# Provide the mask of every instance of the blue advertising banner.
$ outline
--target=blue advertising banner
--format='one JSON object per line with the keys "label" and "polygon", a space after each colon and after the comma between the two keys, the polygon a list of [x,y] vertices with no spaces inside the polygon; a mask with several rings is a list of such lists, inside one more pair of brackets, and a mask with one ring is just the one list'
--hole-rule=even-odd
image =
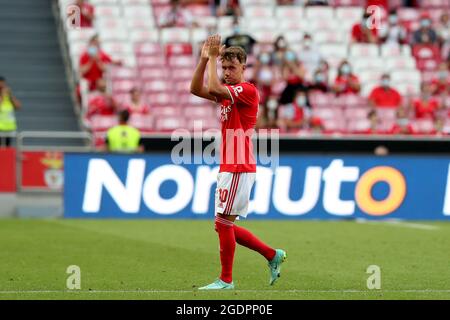
{"label": "blue advertising banner", "polygon": [[[277,168],[258,166],[256,181],[251,193],[248,218],[253,219],[350,219],[354,218],[377,219],[450,220],[450,157],[406,156],[333,156],[281,155]],[[64,216],[68,218],[169,218],[208,219],[214,217],[214,198],[218,166],[201,164],[173,165],[169,154],[126,155],[66,153],[65,158]]]}

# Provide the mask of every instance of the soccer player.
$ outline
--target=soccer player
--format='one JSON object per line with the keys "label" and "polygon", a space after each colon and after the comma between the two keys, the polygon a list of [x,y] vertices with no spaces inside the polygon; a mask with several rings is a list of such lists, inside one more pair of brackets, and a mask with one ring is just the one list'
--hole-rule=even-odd
{"label": "soccer player", "polygon": [[[280,275],[281,264],[286,260],[286,252],[280,249],[274,249],[261,241],[249,231],[234,224],[238,216],[246,218],[251,189],[255,180],[256,170],[256,162],[254,158],[251,138],[256,122],[259,103],[259,94],[255,86],[244,81],[244,71],[246,67],[246,52],[240,47],[233,46],[226,49],[221,44],[221,38],[218,34],[209,37],[203,46],[199,63],[195,70],[191,84],[191,94],[219,103],[221,109],[220,116],[222,127],[221,161],[215,196],[215,229],[219,236],[220,252],[220,259],[222,268],[220,278],[199,290],[235,289],[232,277],[232,271],[236,242],[263,255],[268,261],[270,276],[269,284],[273,285]],[[219,57],[222,63],[222,68],[225,85],[220,82],[217,72],[217,61]],[[203,85],[204,73],[208,65],[208,86]]]}

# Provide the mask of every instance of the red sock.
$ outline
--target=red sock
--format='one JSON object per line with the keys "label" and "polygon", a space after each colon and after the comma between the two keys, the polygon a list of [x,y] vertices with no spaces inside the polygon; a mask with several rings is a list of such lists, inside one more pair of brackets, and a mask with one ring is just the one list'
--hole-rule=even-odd
{"label": "red sock", "polygon": [[220,257],[222,268],[220,279],[225,282],[230,283],[232,282],[232,272],[234,256],[236,244],[235,235],[233,227],[234,223],[231,221],[221,218],[217,216],[215,222],[215,229],[218,233],[219,237],[220,249]]}
{"label": "red sock", "polygon": [[234,225],[234,232],[237,243],[248,248],[258,252],[265,257],[269,261],[273,259],[276,253],[276,251],[272,248],[267,245],[260,240],[248,230],[242,227]]}

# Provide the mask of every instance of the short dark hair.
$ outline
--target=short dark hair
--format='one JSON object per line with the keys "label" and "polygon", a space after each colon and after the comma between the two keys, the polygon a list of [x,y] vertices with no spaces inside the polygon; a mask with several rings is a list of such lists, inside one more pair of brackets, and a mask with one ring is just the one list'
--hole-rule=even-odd
{"label": "short dark hair", "polygon": [[232,61],[235,57],[240,63],[245,64],[247,60],[247,55],[245,51],[242,47],[236,46],[232,46],[225,49],[221,56],[221,60],[224,61],[222,60]]}
{"label": "short dark hair", "polygon": [[119,119],[119,121],[124,123],[128,122],[130,115],[129,111],[125,109],[126,110],[123,110],[118,113]]}

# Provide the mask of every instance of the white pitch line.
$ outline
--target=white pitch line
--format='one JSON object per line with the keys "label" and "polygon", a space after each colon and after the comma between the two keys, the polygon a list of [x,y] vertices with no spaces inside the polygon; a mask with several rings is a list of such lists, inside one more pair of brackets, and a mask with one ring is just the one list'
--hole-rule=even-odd
{"label": "white pitch line", "polygon": [[356,222],[359,223],[377,224],[381,224],[390,226],[394,226],[410,228],[417,229],[433,231],[439,229],[439,227],[437,226],[424,224],[408,222],[404,222],[400,220],[384,220],[376,221],[361,219],[357,219]]}
{"label": "white pitch line", "polygon": [[[268,292],[283,293],[450,293],[450,289],[417,289],[395,290],[356,290],[351,289],[347,290],[305,290],[299,289],[277,290],[266,290],[231,290],[233,292],[248,293]],[[197,293],[205,291],[193,290],[14,290],[8,291],[0,291],[0,294],[23,294],[56,293],[145,293]],[[231,291],[218,291],[221,292],[232,292]]]}

